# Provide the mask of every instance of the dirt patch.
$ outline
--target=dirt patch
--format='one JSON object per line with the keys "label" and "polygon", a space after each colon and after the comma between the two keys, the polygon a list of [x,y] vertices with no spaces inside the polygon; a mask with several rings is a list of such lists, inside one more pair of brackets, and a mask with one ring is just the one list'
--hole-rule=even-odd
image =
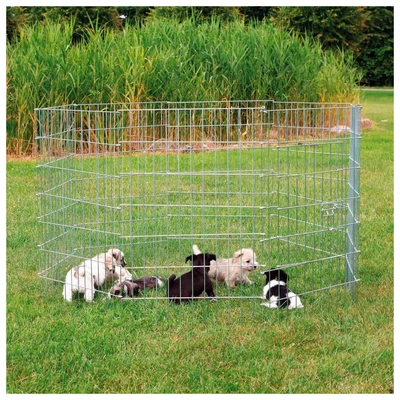
{"label": "dirt patch", "polygon": [[32,155],[17,155],[7,154],[6,156],[6,160],[7,162],[10,161],[14,162],[17,161],[34,161],[36,160],[36,156]]}

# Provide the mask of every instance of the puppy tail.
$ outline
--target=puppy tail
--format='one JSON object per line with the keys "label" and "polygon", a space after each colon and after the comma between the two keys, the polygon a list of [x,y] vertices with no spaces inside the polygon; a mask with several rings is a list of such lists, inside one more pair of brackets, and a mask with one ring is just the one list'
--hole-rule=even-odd
{"label": "puppy tail", "polygon": [[164,283],[163,280],[158,277],[156,277],[156,286],[161,287],[163,287]]}
{"label": "puppy tail", "polygon": [[198,246],[197,245],[193,245],[193,253],[196,255],[201,254],[201,252]]}

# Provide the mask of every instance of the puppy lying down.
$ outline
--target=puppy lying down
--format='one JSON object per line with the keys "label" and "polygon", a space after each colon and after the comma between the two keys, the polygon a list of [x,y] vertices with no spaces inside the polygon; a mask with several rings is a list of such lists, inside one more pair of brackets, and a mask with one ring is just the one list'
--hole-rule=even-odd
{"label": "puppy lying down", "polygon": [[263,293],[262,298],[266,300],[266,302],[260,304],[269,308],[286,308],[288,309],[303,308],[303,305],[299,297],[290,290],[288,289],[287,284],[289,277],[285,271],[277,269],[263,272],[266,277],[266,284],[263,289]]}
{"label": "puppy lying down", "polygon": [[164,278],[157,276],[144,276],[144,277],[130,280],[126,279],[125,280],[116,282],[114,286],[110,290],[108,296],[109,298],[114,297],[123,297],[121,298],[139,296],[140,292],[149,289],[153,289],[157,287],[162,287],[164,284]]}

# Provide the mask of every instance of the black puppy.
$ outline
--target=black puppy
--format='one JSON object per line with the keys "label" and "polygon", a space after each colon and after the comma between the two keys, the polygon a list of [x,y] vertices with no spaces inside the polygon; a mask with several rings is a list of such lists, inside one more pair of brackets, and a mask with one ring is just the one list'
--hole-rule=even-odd
{"label": "black puppy", "polygon": [[192,260],[193,269],[177,278],[175,275],[171,275],[168,280],[168,296],[171,301],[179,304],[182,302],[188,302],[194,298],[200,296],[204,290],[210,298],[215,299],[215,295],[213,291],[211,279],[208,276],[209,266],[211,260],[216,260],[216,255],[207,253],[203,253],[201,254],[193,254],[187,257],[185,262]]}
{"label": "black puppy", "polygon": [[212,260],[216,260],[216,256],[215,254],[207,253],[201,253],[199,254],[193,254],[187,257],[186,257],[185,261],[186,263],[190,260],[192,261],[192,265],[195,266],[210,266],[210,264]]}

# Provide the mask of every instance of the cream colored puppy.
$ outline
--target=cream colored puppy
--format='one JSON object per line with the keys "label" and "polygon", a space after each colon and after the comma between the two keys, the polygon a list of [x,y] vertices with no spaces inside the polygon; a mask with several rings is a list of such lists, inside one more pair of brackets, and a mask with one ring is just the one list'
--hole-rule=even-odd
{"label": "cream colored puppy", "polygon": [[249,273],[257,268],[258,264],[256,259],[256,255],[252,249],[248,248],[243,248],[242,250],[236,251],[233,258],[223,259],[225,258],[219,258],[215,261],[211,261],[208,274],[211,279],[222,282],[225,282],[227,286],[234,287],[237,283],[250,284],[254,283],[247,277]]}
{"label": "cream colored puppy", "polygon": [[63,296],[66,301],[71,302],[74,293],[83,293],[86,301],[89,302],[93,301],[95,290],[102,286],[106,281],[110,281],[113,277],[120,278],[128,274],[131,276],[129,272],[125,268],[126,265],[123,252],[118,249],[109,249],[106,253],[102,253],[92,258],[86,260],[78,266],[70,269],[67,273],[63,290]]}

